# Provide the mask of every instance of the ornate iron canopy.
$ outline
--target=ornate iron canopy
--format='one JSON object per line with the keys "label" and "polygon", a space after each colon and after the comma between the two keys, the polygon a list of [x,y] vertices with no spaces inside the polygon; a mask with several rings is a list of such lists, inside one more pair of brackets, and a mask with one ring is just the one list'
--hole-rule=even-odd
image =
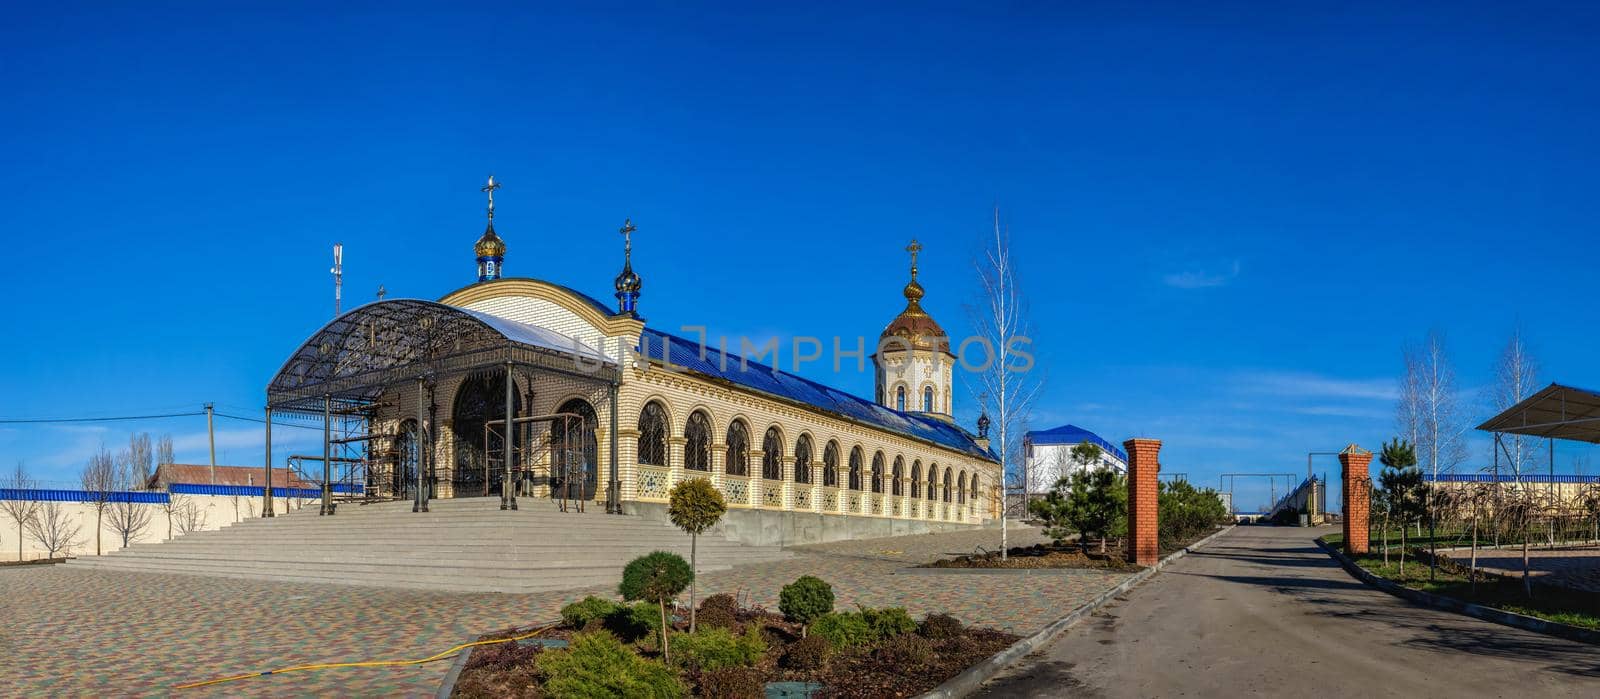
{"label": "ornate iron canopy", "polygon": [[411,299],[379,300],[343,314],[312,335],[287,360],[268,386],[268,405],[276,410],[322,412],[324,395],[344,403],[367,403],[404,381],[448,375],[513,364],[603,382],[616,382],[620,376],[616,363],[596,349],[554,331],[435,302]]}

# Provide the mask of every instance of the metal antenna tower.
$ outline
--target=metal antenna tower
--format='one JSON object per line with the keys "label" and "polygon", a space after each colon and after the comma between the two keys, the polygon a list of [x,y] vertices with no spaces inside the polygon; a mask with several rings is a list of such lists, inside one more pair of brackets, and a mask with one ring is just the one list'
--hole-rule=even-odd
{"label": "metal antenna tower", "polygon": [[341,313],[342,283],[342,254],[343,248],[342,243],[335,243],[333,249],[334,264],[330,271],[333,275],[335,296],[335,318]]}

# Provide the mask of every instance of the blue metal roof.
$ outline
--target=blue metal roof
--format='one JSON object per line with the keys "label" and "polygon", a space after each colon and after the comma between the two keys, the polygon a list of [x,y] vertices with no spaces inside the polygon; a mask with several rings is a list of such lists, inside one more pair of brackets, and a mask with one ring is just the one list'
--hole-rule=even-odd
{"label": "blue metal roof", "polygon": [[778,398],[807,405],[868,425],[955,450],[990,461],[998,461],[992,451],[980,448],[970,433],[951,423],[936,418],[896,411],[856,396],[776,369],[770,366],[647,327],[641,334],[639,352],[655,361],[666,360],[672,368],[659,370],[684,370]]}
{"label": "blue metal roof", "polygon": [[1096,434],[1080,427],[1070,424],[1041,431],[1029,431],[1025,437],[1027,442],[1036,445],[1059,445],[1068,444],[1075,445],[1086,441],[1098,446],[1127,464],[1128,458],[1124,450],[1102,438]]}
{"label": "blue metal roof", "polygon": [[[1524,474],[1520,478],[1511,473],[1498,474],[1498,483],[1514,483],[1518,482],[1529,483],[1593,483],[1600,482],[1600,475],[1548,474]],[[1437,476],[1437,482],[1482,482],[1491,483],[1496,482],[1497,478],[1494,473],[1447,473]],[[1423,477],[1425,481],[1435,481],[1435,476],[1425,473]]]}

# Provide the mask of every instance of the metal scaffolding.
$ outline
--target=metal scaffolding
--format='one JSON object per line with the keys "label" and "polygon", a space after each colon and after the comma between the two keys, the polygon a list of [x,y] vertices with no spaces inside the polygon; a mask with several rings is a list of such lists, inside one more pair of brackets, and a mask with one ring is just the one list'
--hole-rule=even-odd
{"label": "metal scaffolding", "polygon": [[[399,425],[410,412],[417,426],[413,441],[417,458],[412,511],[425,512],[438,476],[434,457],[438,435],[434,389],[444,380],[485,371],[505,372],[505,417],[495,422],[518,424],[514,409],[515,376],[556,375],[609,391],[613,423],[619,372],[617,364],[593,348],[549,330],[434,302],[397,298],[370,303],[338,317],[305,341],[277,373],[267,389],[266,428],[268,443],[264,513],[271,513],[271,427],[275,413],[323,420],[323,454],[291,456],[295,468],[307,462],[321,462],[321,475],[301,472],[302,478],[321,484],[321,514],[332,515],[335,509],[334,483],[349,484],[339,499],[392,499],[400,488],[383,486],[381,474],[392,459],[396,465],[405,433],[379,431],[380,410],[391,412]],[[619,511],[615,425],[609,432],[611,457],[606,510]],[[517,459],[506,460],[502,447],[502,509],[515,509],[510,470]],[[416,388],[414,411],[395,400],[401,389]],[[516,454],[517,430],[510,433],[510,452]],[[492,482],[485,472],[484,488]]]}

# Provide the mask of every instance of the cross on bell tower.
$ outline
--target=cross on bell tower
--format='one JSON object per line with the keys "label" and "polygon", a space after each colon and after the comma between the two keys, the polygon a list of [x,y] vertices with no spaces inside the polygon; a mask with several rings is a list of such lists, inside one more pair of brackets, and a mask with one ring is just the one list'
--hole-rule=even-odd
{"label": "cross on bell tower", "polygon": [[478,272],[478,282],[489,281],[501,278],[506,244],[498,237],[494,227],[494,192],[503,186],[490,175],[485,185],[479,190],[487,194],[487,223],[485,232],[475,245],[475,250]]}

